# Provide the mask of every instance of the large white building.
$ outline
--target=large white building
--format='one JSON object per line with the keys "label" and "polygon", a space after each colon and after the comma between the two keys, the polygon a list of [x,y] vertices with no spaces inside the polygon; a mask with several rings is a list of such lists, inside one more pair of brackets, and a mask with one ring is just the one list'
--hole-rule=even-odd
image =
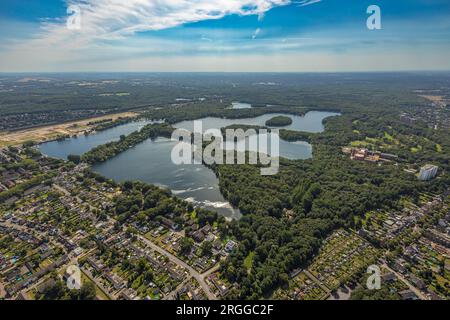
{"label": "large white building", "polygon": [[424,181],[432,179],[436,176],[438,171],[438,167],[434,165],[426,164],[428,165],[423,166],[420,171],[419,176],[418,175],[419,180],[423,180]]}

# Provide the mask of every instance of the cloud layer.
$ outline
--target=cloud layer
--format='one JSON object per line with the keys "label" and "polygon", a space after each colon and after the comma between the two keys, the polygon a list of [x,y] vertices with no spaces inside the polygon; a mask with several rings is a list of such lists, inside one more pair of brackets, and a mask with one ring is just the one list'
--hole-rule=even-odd
{"label": "cloud layer", "polygon": [[[77,10],[68,10],[68,16],[51,20],[46,19],[41,23],[40,28],[31,38],[14,41],[3,45],[4,51],[0,53],[1,60],[12,62],[22,60],[23,65],[36,65],[36,59],[41,61],[40,65],[56,63],[68,63],[85,58],[88,56],[101,54],[115,43],[120,43],[132,37],[135,33],[147,31],[155,31],[173,28],[185,24],[209,20],[217,20],[229,15],[238,15],[243,16],[256,15],[261,19],[267,11],[275,7],[288,5],[292,0],[126,0],[66,0],[67,8],[73,8]],[[67,22],[74,19],[74,13],[79,13],[80,29],[67,28]],[[148,38],[148,48],[154,41]],[[159,39],[159,44],[163,44],[164,40]],[[171,48],[179,46],[172,43]],[[34,55],[29,54],[31,48]]]}
{"label": "cloud layer", "polygon": [[[296,71],[417,69],[433,69],[449,68],[449,61],[445,54],[448,50],[448,14],[435,15],[431,25],[429,16],[425,15],[419,29],[417,20],[400,19],[388,21],[390,27],[380,32],[371,32],[365,29],[366,11],[352,10],[360,15],[348,21],[348,13],[341,15],[344,20],[329,21],[328,16],[333,9],[327,1],[327,10],[304,9],[304,7],[322,2],[324,9],[326,1],[317,0],[66,0],[66,6],[77,5],[81,13],[81,27],[78,31],[67,28],[65,15],[52,19],[41,17],[43,22],[36,24],[33,20],[22,25],[19,20],[9,24],[2,20],[6,30],[24,30],[20,32],[7,31],[0,44],[0,71],[219,71]],[[230,15],[251,16],[255,18],[224,19],[223,23],[206,23],[186,28],[175,28],[182,25],[209,20],[218,20]],[[291,5],[287,10],[278,10],[264,21],[256,21],[256,17],[261,18],[272,8]],[[305,19],[306,14],[312,18]]]}
{"label": "cloud layer", "polygon": [[67,5],[79,6],[81,13],[81,30],[68,30],[62,27],[61,23],[49,23],[44,26],[48,36],[60,38],[69,33],[75,37],[87,39],[100,39],[111,40],[131,35],[137,32],[162,30],[179,26],[184,24],[214,19],[220,19],[228,15],[257,15],[261,17],[272,8],[289,4],[291,0],[129,0],[125,1],[119,0],[70,0]]}
{"label": "cloud layer", "polygon": [[297,2],[300,7],[305,6],[311,5],[317,3],[321,2],[323,0],[301,0]]}

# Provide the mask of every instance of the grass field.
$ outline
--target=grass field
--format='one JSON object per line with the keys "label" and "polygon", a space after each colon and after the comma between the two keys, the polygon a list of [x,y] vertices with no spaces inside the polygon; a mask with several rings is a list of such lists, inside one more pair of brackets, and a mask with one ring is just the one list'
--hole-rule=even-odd
{"label": "grass field", "polygon": [[251,251],[248,256],[244,259],[244,265],[249,273],[251,269],[252,269],[254,256],[255,256],[255,252]]}

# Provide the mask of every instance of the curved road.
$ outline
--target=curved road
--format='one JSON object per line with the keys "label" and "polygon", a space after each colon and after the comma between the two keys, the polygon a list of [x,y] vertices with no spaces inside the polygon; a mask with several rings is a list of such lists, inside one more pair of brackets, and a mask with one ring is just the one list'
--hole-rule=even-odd
{"label": "curved road", "polygon": [[218,269],[219,265],[218,265],[202,274],[198,272],[193,268],[183,261],[174,255],[162,248],[152,242],[144,237],[140,235],[137,237],[141,240],[151,248],[161,254],[165,256],[170,260],[175,263],[185,268],[199,283],[209,300],[217,300],[217,298],[206,283],[204,278],[213,272]]}
{"label": "curved road", "polygon": [[[214,272],[219,268],[219,264],[207,271],[202,274],[198,272],[193,268],[183,261],[174,255],[162,248],[158,246],[149,240],[139,234],[137,237],[154,250],[165,256],[170,260],[175,263],[183,267],[188,270],[192,277],[194,277],[199,283],[209,300],[217,300],[217,298],[206,283],[204,279],[209,275]],[[54,183],[55,188],[67,195],[71,194],[64,188]],[[116,221],[116,220],[110,217],[109,216],[109,220]]]}

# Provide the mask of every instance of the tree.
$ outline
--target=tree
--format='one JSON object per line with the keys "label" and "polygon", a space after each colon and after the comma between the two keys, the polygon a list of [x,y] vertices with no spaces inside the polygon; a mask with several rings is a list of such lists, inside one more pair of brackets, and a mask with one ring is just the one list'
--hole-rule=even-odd
{"label": "tree", "polygon": [[25,141],[23,144],[23,147],[28,148],[28,147],[32,147],[32,146],[36,145],[36,142],[31,140],[27,140],[29,141]]}
{"label": "tree", "polygon": [[71,163],[72,162],[76,164],[79,164],[81,161],[81,156],[79,155],[75,155],[71,154],[69,156],[68,154],[68,159]]}
{"label": "tree", "polygon": [[193,239],[192,239],[188,237],[185,237],[180,240],[180,253],[183,255],[188,255],[191,251],[193,247],[194,242]]}
{"label": "tree", "polygon": [[52,284],[48,286],[43,289],[40,298],[42,300],[61,300],[65,298],[66,292],[65,288],[63,284],[59,279]]}
{"label": "tree", "polygon": [[201,255],[204,256],[210,256],[212,253],[212,248],[213,246],[211,242],[209,241],[204,241],[201,245],[200,250],[201,248]]}
{"label": "tree", "polygon": [[85,282],[82,286],[79,293],[78,298],[78,300],[95,300],[96,298],[96,290],[95,285],[91,282]]}

